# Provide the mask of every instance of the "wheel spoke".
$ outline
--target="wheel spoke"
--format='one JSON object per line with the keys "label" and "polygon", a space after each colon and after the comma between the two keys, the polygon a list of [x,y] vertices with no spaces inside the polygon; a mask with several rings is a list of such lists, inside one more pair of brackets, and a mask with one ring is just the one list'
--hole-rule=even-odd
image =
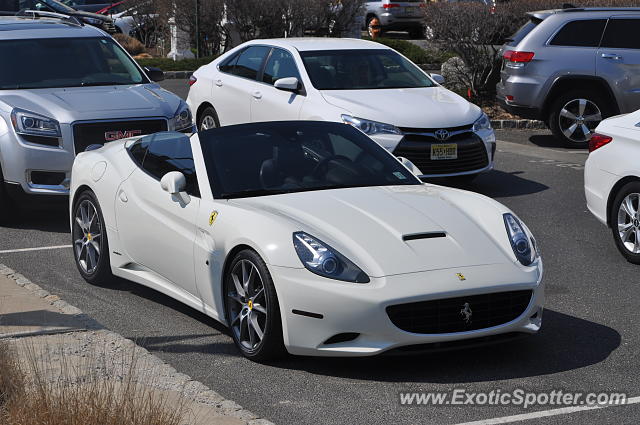
{"label": "wheel spoke", "polygon": [[626,227],[622,229],[621,230],[619,225],[619,229],[620,237],[622,241],[623,242],[628,242],[631,234],[635,231],[631,223]]}
{"label": "wheel spoke", "polygon": [[262,287],[257,291],[253,297],[253,301],[255,302],[258,298],[264,295],[264,288]]}
{"label": "wheel spoke", "polygon": [[587,100],[585,99],[579,99],[579,104],[578,113],[581,117],[582,116],[584,115],[587,104]]}
{"label": "wheel spoke", "polygon": [[92,240],[90,243],[90,244],[93,248],[95,252],[99,259],[100,251],[100,245],[96,242]]}
{"label": "wheel spoke", "polygon": [[575,121],[577,120],[577,116],[569,111],[565,108],[563,108],[560,113],[560,116],[571,120]]}
{"label": "wheel spoke", "polygon": [[239,278],[236,274],[232,274],[232,279],[237,292],[241,297],[245,297],[247,296],[243,286],[240,282]]}
{"label": "wheel spoke", "polygon": [[640,250],[640,229],[636,229],[635,232],[634,248],[633,251],[634,253],[638,253]]}
{"label": "wheel spoke", "polygon": [[563,132],[565,136],[571,139],[577,128],[577,123],[574,123],[569,127],[565,129],[563,129]]}
{"label": "wheel spoke", "polygon": [[251,312],[249,316],[249,322],[252,328],[259,340],[260,341],[264,338],[264,333],[260,327],[257,317]]}
{"label": "wheel spoke", "polygon": [[588,115],[584,117],[584,121],[591,122],[597,122],[602,121],[602,116],[600,112],[594,114]]}
{"label": "wheel spoke", "polygon": [[231,294],[228,295],[228,298],[234,301],[243,306],[244,304],[244,303],[239,295],[231,293]]}
{"label": "wheel spoke", "polygon": [[240,313],[235,316],[235,317],[232,321],[231,320],[230,327],[234,327],[237,323],[238,324],[241,318],[241,313]]}
{"label": "wheel spoke", "polygon": [[585,138],[588,139],[590,139],[591,135],[591,132],[588,127],[584,124],[582,124],[581,127],[581,129]]}
{"label": "wheel spoke", "polygon": [[255,304],[254,302],[253,306],[253,310],[254,310],[266,315],[267,313],[267,311],[265,307],[264,307],[260,304]]}
{"label": "wheel spoke", "polygon": [[636,212],[637,214],[636,208],[634,208],[631,196],[628,196],[624,201],[622,205],[621,205],[625,212],[632,220],[636,217]]}

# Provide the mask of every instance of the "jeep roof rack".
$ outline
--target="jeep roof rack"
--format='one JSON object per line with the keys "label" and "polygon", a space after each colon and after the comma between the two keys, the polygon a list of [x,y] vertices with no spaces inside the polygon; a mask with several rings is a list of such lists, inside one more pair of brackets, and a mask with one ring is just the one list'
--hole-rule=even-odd
{"label": "jeep roof rack", "polygon": [[561,13],[584,12],[623,12],[627,11],[632,12],[640,12],[640,7],[574,7],[569,4],[565,4],[562,9],[557,10]]}
{"label": "jeep roof rack", "polygon": [[43,18],[56,18],[65,23],[70,25],[77,26],[84,26],[84,23],[74,15],[67,15],[53,12],[33,10],[24,10],[17,13],[16,16],[25,17],[31,17],[32,19]]}

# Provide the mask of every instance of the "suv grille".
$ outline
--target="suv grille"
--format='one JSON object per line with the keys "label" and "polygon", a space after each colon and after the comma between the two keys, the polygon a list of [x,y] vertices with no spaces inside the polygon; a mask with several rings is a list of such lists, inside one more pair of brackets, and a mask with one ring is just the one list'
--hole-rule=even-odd
{"label": "suv grille", "polygon": [[81,123],[73,125],[74,145],[76,154],[84,152],[87,147],[93,144],[103,144],[107,142],[122,138],[140,135],[145,135],[167,130],[167,121],[164,119],[155,119],[153,120],[138,120],[122,121],[87,123]]}
{"label": "suv grille", "polygon": [[[533,292],[529,290],[514,291],[477,295],[389,306],[386,310],[389,317],[393,324],[404,331],[423,334],[455,333],[489,328],[510,322],[523,314],[530,302]],[[468,321],[464,319],[468,316]]]}
{"label": "suv grille", "polygon": [[[487,167],[489,163],[487,152],[483,141],[470,131],[453,135],[445,141],[441,141],[430,135],[407,133],[392,154],[405,157],[418,167],[426,175],[448,174],[478,170]],[[457,159],[439,160],[431,160],[431,144],[455,143],[457,147]],[[429,129],[422,129],[420,133],[434,133]],[[451,131],[466,130],[461,127],[448,130]],[[404,130],[421,130],[419,129],[400,129]]]}

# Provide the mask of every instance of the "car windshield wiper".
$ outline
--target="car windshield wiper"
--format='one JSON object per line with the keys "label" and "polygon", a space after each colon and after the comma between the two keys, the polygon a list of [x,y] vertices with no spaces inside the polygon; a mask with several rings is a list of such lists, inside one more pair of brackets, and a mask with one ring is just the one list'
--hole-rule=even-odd
{"label": "car windshield wiper", "polygon": [[81,85],[82,87],[101,86],[120,85],[125,85],[128,83],[108,81],[110,82],[82,82]]}

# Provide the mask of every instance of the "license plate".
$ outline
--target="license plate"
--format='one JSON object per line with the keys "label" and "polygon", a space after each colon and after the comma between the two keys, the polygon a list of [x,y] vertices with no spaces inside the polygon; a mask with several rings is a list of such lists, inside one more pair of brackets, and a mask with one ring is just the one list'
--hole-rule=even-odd
{"label": "license plate", "polygon": [[457,144],[432,144],[431,147],[431,152],[430,156],[431,160],[446,160],[457,159]]}
{"label": "license plate", "polygon": [[404,14],[413,16],[418,14],[420,9],[419,7],[405,7],[404,10]]}

